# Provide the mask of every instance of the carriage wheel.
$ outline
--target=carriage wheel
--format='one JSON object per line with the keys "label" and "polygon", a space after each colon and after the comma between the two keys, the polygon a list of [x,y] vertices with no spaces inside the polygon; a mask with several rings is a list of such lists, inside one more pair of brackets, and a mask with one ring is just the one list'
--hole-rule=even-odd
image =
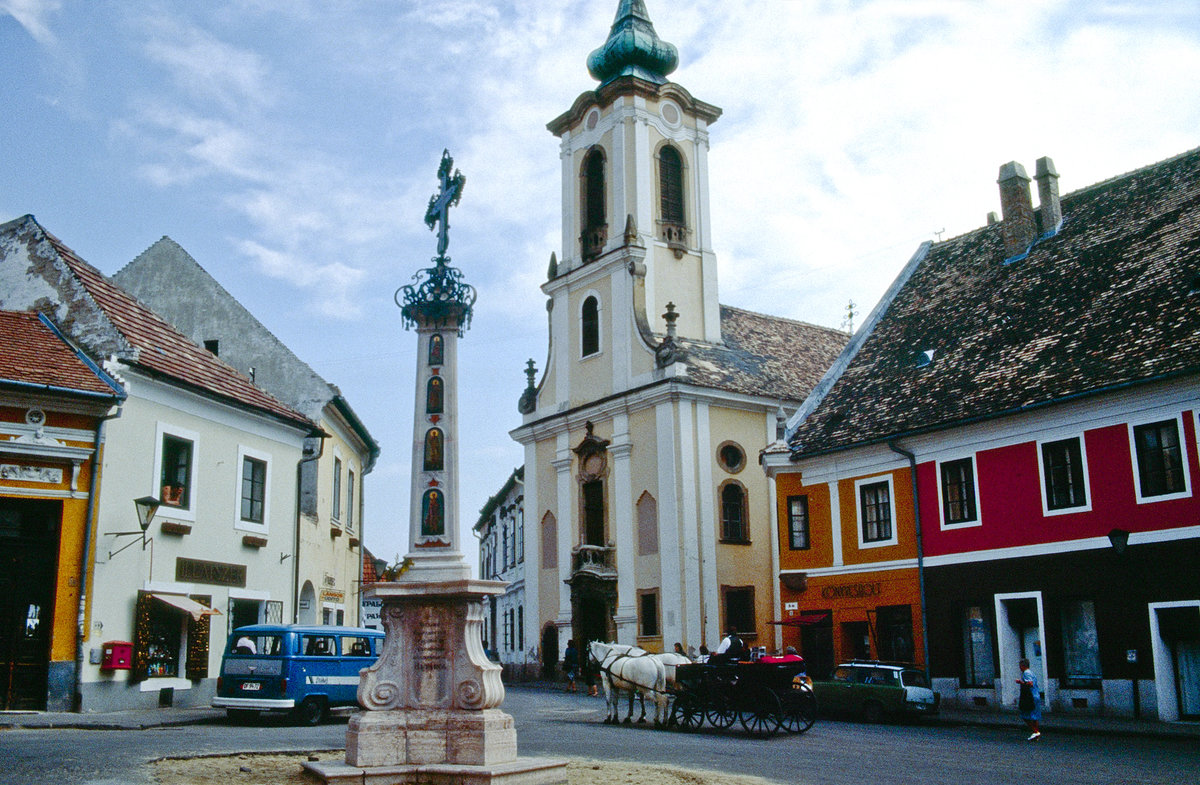
{"label": "carriage wheel", "polygon": [[767,737],[774,735],[780,728],[783,712],[779,699],[773,691],[761,684],[748,689],[743,697],[745,706],[740,713],[741,724],[746,731],[754,736]]}
{"label": "carriage wheel", "polygon": [[676,696],[670,721],[685,731],[693,731],[699,728],[704,722],[704,712],[699,702],[691,695],[684,694]]}
{"label": "carriage wheel", "polygon": [[810,689],[794,690],[784,699],[784,709],[782,726],[788,733],[802,733],[811,728],[815,722],[817,714],[817,704],[815,695]]}
{"label": "carriage wheel", "polygon": [[727,729],[738,719],[738,712],[729,699],[724,696],[714,696],[706,708],[705,716],[710,724],[717,729]]}

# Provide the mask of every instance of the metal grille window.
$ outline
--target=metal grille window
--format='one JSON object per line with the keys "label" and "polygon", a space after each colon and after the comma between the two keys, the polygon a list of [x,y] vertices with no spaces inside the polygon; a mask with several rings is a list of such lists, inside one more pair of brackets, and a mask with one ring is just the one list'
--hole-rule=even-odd
{"label": "metal grille window", "polygon": [[243,457],[241,496],[241,520],[256,523],[263,523],[264,517],[266,462],[250,457]]}
{"label": "metal grille window", "polygon": [[808,496],[788,496],[787,505],[789,528],[789,545],[792,550],[801,550],[810,548],[810,535],[808,511]]}
{"label": "metal grille window", "polygon": [[680,154],[674,147],[668,145],[662,148],[659,158],[661,218],[663,222],[682,226],[684,222],[683,179],[683,166]]}
{"label": "metal grille window", "polygon": [[742,487],[733,481],[723,487],[721,491],[722,531],[722,539],[726,541],[739,542],[745,542],[749,540],[746,523],[746,494]]}
{"label": "metal grille window", "polygon": [[969,458],[941,463],[943,521],[947,524],[957,524],[977,521],[973,461]]}
{"label": "metal grille window", "polygon": [[1176,420],[1166,420],[1134,427],[1134,432],[1141,496],[1148,497],[1184,492],[1185,486],[1178,427]]}
{"label": "metal grille window", "polygon": [[886,541],[892,538],[891,505],[889,484],[885,481],[860,485],[860,504],[863,541],[867,543]]}
{"label": "metal grille window", "polygon": [[1046,503],[1049,510],[1058,510],[1087,505],[1080,438],[1069,439],[1045,443],[1041,446]]}

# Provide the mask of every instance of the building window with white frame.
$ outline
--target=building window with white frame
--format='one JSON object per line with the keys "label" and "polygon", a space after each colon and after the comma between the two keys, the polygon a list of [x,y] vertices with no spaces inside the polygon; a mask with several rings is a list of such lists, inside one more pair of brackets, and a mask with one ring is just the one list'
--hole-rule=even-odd
{"label": "building window with white frame", "polygon": [[806,550],[810,548],[810,534],[808,508],[808,495],[787,496],[787,506],[789,541],[790,550]]}
{"label": "building window with white frame", "polygon": [[720,490],[721,510],[721,538],[724,543],[749,543],[747,494],[744,488],[734,480],[723,485]]}
{"label": "building window with white frame", "polygon": [[1046,508],[1050,511],[1064,510],[1079,507],[1085,507],[1088,503],[1084,469],[1082,445],[1079,437],[1041,443],[1041,454]]}
{"label": "building window with white frame", "polygon": [[860,484],[858,490],[862,541],[866,544],[885,543],[894,540],[892,512],[891,483],[885,480]]}
{"label": "building window with white frame", "polygon": [[259,524],[264,523],[265,495],[267,462],[253,457],[243,455],[242,462],[241,493],[241,502],[240,517],[243,522]]}
{"label": "building window with white frame", "polygon": [[581,356],[586,357],[598,353],[600,344],[599,335],[600,330],[599,317],[599,300],[594,296],[588,296],[583,303],[581,311]]}
{"label": "building window with white frame", "polygon": [[161,436],[160,502],[164,505],[186,509],[191,509],[192,492],[191,483],[193,467],[194,441],[165,433]]}
{"label": "building window with white frame", "polygon": [[941,462],[940,470],[943,521],[945,525],[954,525],[977,522],[978,518],[974,464],[972,457],[957,460]]}
{"label": "building window with white frame", "polygon": [[342,463],[340,458],[334,457],[334,464],[332,494],[332,506],[331,517],[335,520],[340,520],[341,516],[341,507]]}
{"label": "building window with white frame", "polygon": [[1176,494],[1187,492],[1178,423],[1175,419],[1134,426],[1133,431],[1140,496],[1146,498]]}
{"label": "building window with white frame", "polygon": [[347,529],[352,529],[354,524],[354,509],[355,491],[355,473],[352,469],[347,471],[346,515],[346,519],[345,523]]}

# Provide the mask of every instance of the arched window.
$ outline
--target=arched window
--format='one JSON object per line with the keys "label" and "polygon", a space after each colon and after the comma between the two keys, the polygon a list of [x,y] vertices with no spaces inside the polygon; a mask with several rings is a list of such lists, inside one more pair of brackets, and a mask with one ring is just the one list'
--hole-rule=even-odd
{"label": "arched window", "polygon": [[442,413],[444,409],[443,380],[439,377],[430,377],[427,386],[427,400],[426,411],[430,414],[437,414]]}
{"label": "arched window", "polygon": [[749,542],[748,529],[746,495],[744,488],[738,482],[729,482],[722,487],[720,494],[721,506],[722,540],[728,542]]}
{"label": "arched window", "polygon": [[558,567],[557,550],[557,526],[555,516],[548,511],[543,517],[541,523],[541,566],[545,569],[552,569]]}
{"label": "arched window", "polygon": [[589,295],[584,301],[581,313],[581,355],[585,357],[597,353],[599,349],[599,306],[597,298]]}
{"label": "arched window", "polygon": [[444,467],[444,439],[442,431],[438,428],[431,428],[425,436],[423,465],[425,471],[442,471]]}
{"label": "arched window", "polygon": [[430,337],[428,352],[428,365],[440,365],[444,363],[444,340],[442,335],[435,334]]}
{"label": "arched window", "polygon": [[581,245],[584,258],[589,259],[599,254],[607,239],[605,165],[605,159],[602,149],[596,148],[588,153],[583,164]]}
{"label": "arched window", "polygon": [[659,553],[657,504],[655,498],[647,491],[641,495],[636,504],[638,555],[650,555]]}
{"label": "arched window", "polygon": [[683,182],[683,164],[681,155],[675,147],[666,144],[659,153],[660,197],[661,221],[681,227],[685,225]]}

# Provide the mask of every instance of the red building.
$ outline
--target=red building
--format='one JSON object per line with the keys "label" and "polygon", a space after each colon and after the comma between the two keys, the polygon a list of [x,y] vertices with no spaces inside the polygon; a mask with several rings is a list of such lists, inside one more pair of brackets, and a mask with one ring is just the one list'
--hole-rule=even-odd
{"label": "red building", "polygon": [[[1200,161],[1199,149],[1059,198],[1053,162],[1038,160],[1039,209],[1033,210],[1029,178],[1018,163],[1003,166],[999,182],[1004,218],[960,237],[922,246],[815,393],[789,422],[787,441],[768,450],[765,461],[782,502],[785,484],[841,483],[854,477],[896,475],[884,492],[896,539],[915,544],[914,570],[931,672],[945,702],[974,707],[1011,707],[1015,702],[1017,661],[1028,657],[1044,685],[1047,710],[1179,719],[1200,717],[1200,457],[1197,453],[1200,371]],[[900,570],[908,565],[884,547],[875,563],[855,567]],[[860,526],[868,503],[859,479],[848,504]],[[917,505],[899,491],[908,469],[915,469]],[[781,508],[781,554],[786,546],[787,524]]]}

